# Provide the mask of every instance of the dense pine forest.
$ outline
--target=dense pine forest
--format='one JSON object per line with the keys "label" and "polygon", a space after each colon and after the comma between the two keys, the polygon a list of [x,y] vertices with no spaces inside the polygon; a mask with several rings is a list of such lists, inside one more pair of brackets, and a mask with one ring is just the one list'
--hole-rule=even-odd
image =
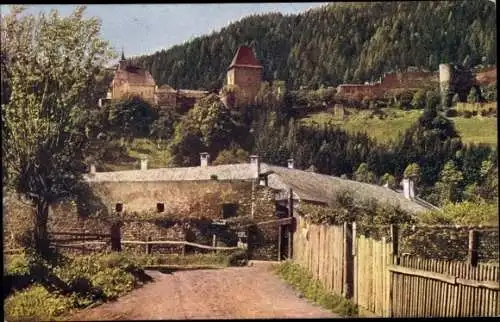
{"label": "dense pine forest", "polygon": [[446,62],[464,63],[468,65],[496,64],[496,5],[488,0],[472,1],[456,1],[345,3],[334,3],[296,15],[284,15],[277,13],[249,16],[216,32],[150,55],[133,58],[135,63],[150,70],[158,84],[168,84],[176,88],[207,89],[220,88],[223,84],[226,71],[238,46],[246,44],[252,46],[264,66],[264,76],[266,80],[277,79],[286,80],[288,87],[293,90],[305,85],[315,89],[321,85],[334,86],[344,82],[363,82],[377,79],[385,72],[404,70],[411,66],[421,69],[437,70],[439,63]]}

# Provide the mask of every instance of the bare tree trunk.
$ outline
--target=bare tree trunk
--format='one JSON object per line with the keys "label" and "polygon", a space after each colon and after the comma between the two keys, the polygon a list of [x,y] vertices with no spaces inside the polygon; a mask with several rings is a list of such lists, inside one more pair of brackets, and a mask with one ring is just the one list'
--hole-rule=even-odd
{"label": "bare tree trunk", "polygon": [[48,214],[49,206],[46,201],[37,201],[37,208],[35,224],[35,248],[37,253],[45,257],[49,254],[49,245],[47,225],[48,225]]}

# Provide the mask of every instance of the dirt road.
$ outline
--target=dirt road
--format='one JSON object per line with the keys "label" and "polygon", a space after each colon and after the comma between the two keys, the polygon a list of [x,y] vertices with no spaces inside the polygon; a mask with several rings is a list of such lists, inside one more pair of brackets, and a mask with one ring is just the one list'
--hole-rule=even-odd
{"label": "dirt road", "polygon": [[214,319],[247,318],[334,318],[339,316],[310,303],[306,300],[298,297],[296,292],[282,281],[269,270],[268,264],[258,264],[250,267],[236,267],[232,268],[179,271],[167,274],[156,271],[146,272],[155,279],[141,288],[133,291],[114,302],[106,303],[98,307],[84,310],[72,316],[72,320],[106,320],[167,319]]}

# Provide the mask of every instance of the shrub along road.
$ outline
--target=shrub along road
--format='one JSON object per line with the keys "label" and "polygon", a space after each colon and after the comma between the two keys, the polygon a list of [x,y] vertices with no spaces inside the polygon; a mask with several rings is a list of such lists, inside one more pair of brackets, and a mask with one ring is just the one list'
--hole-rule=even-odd
{"label": "shrub along road", "polygon": [[106,303],[98,307],[83,310],[72,316],[71,320],[106,320],[169,319],[247,318],[333,318],[340,317],[333,313],[308,302],[298,297],[296,291],[287,285],[269,270],[269,265],[263,263],[248,267],[233,267],[221,269],[188,270],[163,273],[158,271],[146,271],[155,281],[120,298],[116,302]]}

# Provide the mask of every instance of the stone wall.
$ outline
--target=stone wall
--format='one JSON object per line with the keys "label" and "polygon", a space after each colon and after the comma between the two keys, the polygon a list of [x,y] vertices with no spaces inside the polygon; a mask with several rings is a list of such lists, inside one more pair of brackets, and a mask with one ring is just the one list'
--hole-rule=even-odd
{"label": "stone wall", "polygon": [[[153,240],[186,240],[211,246],[213,232],[209,229],[213,219],[222,219],[222,204],[234,204],[235,216],[227,219],[230,224],[219,234],[219,245],[236,246],[236,231],[241,230],[238,222],[247,223],[270,220],[275,218],[274,192],[266,187],[256,187],[253,219],[251,218],[252,200],[252,182],[246,181],[211,181],[155,182],[134,182],[122,183],[118,182],[92,183],[89,199],[97,199],[85,202],[93,207],[79,207],[76,203],[68,202],[51,205],[49,220],[49,232],[83,232],[109,234],[112,223],[122,221],[121,232],[123,240],[146,240],[149,236]],[[14,200],[4,201],[4,242],[7,248],[12,249],[21,247],[19,240],[22,233],[33,226],[34,212],[28,207]],[[255,258],[276,258],[277,227],[273,225],[258,227],[255,236]],[[152,251],[179,252],[178,248],[154,246]],[[116,202],[123,202],[123,211],[120,215],[113,212]],[[127,246],[123,249],[144,252],[144,245],[139,246]],[[164,202],[165,212],[157,212],[157,202]]]}
{"label": "stone wall", "polygon": [[112,210],[116,203],[122,203],[124,212],[156,212],[157,203],[164,203],[166,213],[178,215],[185,217],[214,219],[219,217],[223,203],[237,203],[239,215],[250,214],[250,205],[245,202],[251,194],[251,182],[240,181],[234,182],[211,180],[207,181],[150,182],[114,182],[92,183],[92,189],[100,200]]}
{"label": "stone wall", "polygon": [[420,88],[428,86],[434,83],[437,85],[439,81],[439,74],[435,72],[406,72],[402,73],[393,73],[385,75],[381,83],[381,87],[387,89],[397,89],[401,88],[408,89]]}

